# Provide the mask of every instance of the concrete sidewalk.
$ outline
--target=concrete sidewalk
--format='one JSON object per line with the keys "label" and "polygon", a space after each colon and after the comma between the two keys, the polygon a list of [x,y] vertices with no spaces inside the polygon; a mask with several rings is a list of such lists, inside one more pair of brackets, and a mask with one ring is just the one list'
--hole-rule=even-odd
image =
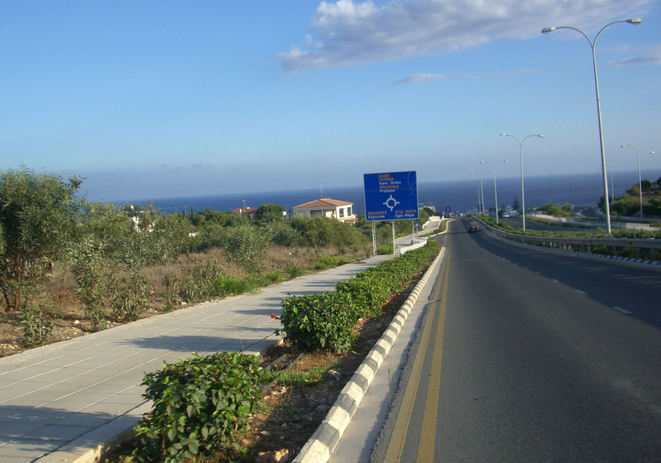
{"label": "concrete sidewalk", "polygon": [[278,339],[273,334],[281,322],[270,318],[271,313],[280,314],[281,299],[289,294],[305,294],[333,290],[336,281],[344,280],[392,256],[378,256],[369,259],[264,288],[258,294],[235,296],[216,302],[202,304],[66,341],[42,347],[0,359],[0,461],[10,463],[38,461],[42,463],[85,461],[93,461],[102,445],[131,428],[150,407],[142,397],[143,389],[140,385],[145,373],[160,369],[164,361],[172,362],[196,352],[206,354],[222,351],[260,352]]}

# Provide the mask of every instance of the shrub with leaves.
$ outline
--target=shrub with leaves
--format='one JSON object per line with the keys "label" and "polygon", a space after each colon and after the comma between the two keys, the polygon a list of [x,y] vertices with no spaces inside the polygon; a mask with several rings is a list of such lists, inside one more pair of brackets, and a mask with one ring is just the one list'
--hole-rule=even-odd
{"label": "shrub with leaves", "polygon": [[233,353],[221,352],[209,356],[184,359],[174,364],[165,364],[163,370],[147,374],[141,384],[147,387],[144,398],[153,401],[153,409],[135,427],[140,444],[134,452],[137,461],[150,462],[161,458],[167,463],[187,461],[202,456],[208,456],[219,450],[231,449],[236,452],[240,450],[239,437],[249,429],[249,418],[260,397],[260,383],[263,373],[258,364],[258,357]]}
{"label": "shrub with leaves", "polygon": [[229,258],[240,265],[249,272],[254,272],[258,270],[263,261],[267,243],[265,238],[256,227],[249,225],[244,225],[231,228],[226,233],[223,240],[223,246]]}
{"label": "shrub with leaves", "polygon": [[148,284],[147,279],[135,274],[129,277],[112,277],[109,285],[110,301],[110,305],[114,320],[123,323],[138,320],[142,314],[147,308],[149,303]]}
{"label": "shrub with leaves", "polygon": [[314,264],[314,268],[318,270],[330,268],[335,267],[340,264],[340,260],[337,256],[329,255],[322,255]]}
{"label": "shrub with leaves", "polygon": [[214,287],[215,291],[218,296],[230,295],[234,295],[243,293],[248,290],[248,286],[247,282],[238,278],[228,275],[222,275],[214,279],[212,283]]}
{"label": "shrub with leaves", "polygon": [[178,295],[184,302],[197,302],[218,295],[217,291],[214,285],[214,281],[221,276],[221,268],[217,261],[207,262],[208,263],[197,262],[190,267],[185,268],[184,274],[179,280],[173,280],[178,288]]}
{"label": "shrub with leaves", "polygon": [[375,267],[362,272],[352,279],[336,284],[336,292],[301,296],[293,296],[283,299],[281,321],[287,339],[308,351],[327,350],[342,352],[349,349],[353,340],[352,331],[359,319],[376,317],[381,314],[382,306],[390,296],[398,291],[430,262],[438,251],[438,241],[429,241],[424,247],[411,251],[400,257],[383,262]]}
{"label": "shrub with leaves", "polygon": [[336,283],[336,291],[349,294],[356,306],[361,318],[371,318],[380,316],[382,312],[382,307],[391,293],[389,284],[379,275],[373,272],[362,278],[356,278]]}
{"label": "shrub with leaves", "polygon": [[46,309],[45,306],[40,305],[36,307],[29,307],[24,310],[22,315],[23,333],[24,343],[29,346],[39,346],[45,344],[52,334],[57,320],[57,316]]}
{"label": "shrub with leaves", "polygon": [[293,279],[302,275],[305,273],[305,269],[300,265],[294,263],[290,263],[287,267],[286,271],[288,276]]}
{"label": "shrub with leaves", "polygon": [[351,332],[359,317],[352,298],[348,293],[338,292],[311,295],[293,296],[283,299],[281,320],[286,337],[307,351],[324,350],[338,352],[345,352],[350,348],[354,338]]}
{"label": "shrub with leaves", "polygon": [[101,240],[88,235],[75,242],[70,243],[67,249],[68,257],[71,263],[71,269],[76,281],[77,291],[80,296],[85,314],[89,317],[92,329],[96,331],[106,328],[106,315],[104,309],[104,295],[108,269],[105,260],[104,252],[105,243]]}

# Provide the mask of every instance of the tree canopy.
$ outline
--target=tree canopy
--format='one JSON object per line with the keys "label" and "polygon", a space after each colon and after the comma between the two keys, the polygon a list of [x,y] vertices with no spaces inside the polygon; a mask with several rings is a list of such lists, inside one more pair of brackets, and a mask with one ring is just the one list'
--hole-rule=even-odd
{"label": "tree canopy", "polygon": [[0,175],[0,286],[7,308],[11,310],[21,308],[23,303],[22,295],[45,275],[52,263],[61,253],[68,236],[74,229],[74,216],[76,205],[74,195],[82,182],[78,177],[72,177],[65,181],[61,177],[51,174],[38,174],[28,169],[6,171]]}

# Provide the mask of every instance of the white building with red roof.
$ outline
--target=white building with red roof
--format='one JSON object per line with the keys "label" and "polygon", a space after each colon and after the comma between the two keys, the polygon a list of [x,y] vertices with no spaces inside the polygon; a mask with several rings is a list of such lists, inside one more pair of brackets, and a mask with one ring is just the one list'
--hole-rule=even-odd
{"label": "white building with red roof", "polygon": [[353,222],[357,221],[357,217],[353,213],[353,203],[344,201],[336,200],[329,198],[324,198],[313,201],[292,207],[294,213],[292,214],[311,218],[318,217],[324,217],[338,220],[344,222]]}

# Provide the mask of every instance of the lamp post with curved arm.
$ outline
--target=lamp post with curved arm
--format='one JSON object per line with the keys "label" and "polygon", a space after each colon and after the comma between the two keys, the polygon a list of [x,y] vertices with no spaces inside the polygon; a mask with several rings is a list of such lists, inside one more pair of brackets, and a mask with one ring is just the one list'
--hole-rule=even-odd
{"label": "lamp post with curved arm", "polygon": [[479,164],[489,164],[492,168],[494,188],[495,207],[496,219],[496,223],[499,224],[498,201],[497,195],[496,176],[495,165],[503,163],[508,163],[511,161],[507,160],[498,161],[494,163],[489,161],[481,160]]}
{"label": "lamp post with curved arm", "polygon": [[484,198],[483,174],[487,172],[480,171],[478,172],[471,172],[471,176],[479,176],[478,191],[477,190],[478,198],[478,213],[484,214],[485,205]]}
{"label": "lamp post with curved arm", "polygon": [[591,46],[597,108],[599,135],[601,155],[605,206],[607,229],[608,233],[611,234],[610,205],[608,191],[607,173],[601,113],[599,91],[595,49],[597,40],[602,32],[608,27],[614,24],[621,23],[640,24],[643,20],[635,17],[630,19],[618,20],[610,22],[601,28],[592,41],[585,32],[578,28],[573,26],[561,26],[547,27],[542,29],[541,33],[549,33],[559,29],[570,29],[578,32],[585,37]]}
{"label": "lamp post with curved arm", "polygon": [[643,217],[643,207],[642,186],[642,182],[640,162],[640,157],[639,150],[635,146],[628,144],[621,144],[619,147],[623,149],[628,147],[634,149],[637,155],[638,181],[639,179],[639,194],[640,214],[641,220]]}
{"label": "lamp post with curved arm", "polygon": [[522,228],[525,233],[526,229],[525,212],[525,193],[524,180],[523,147],[523,143],[529,138],[533,137],[544,138],[544,134],[532,134],[520,139],[514,135],[501,132],[499,136],[511,137],[516,140],[519,144],[520,148],[520,158],[521,180],[522,212]]}

